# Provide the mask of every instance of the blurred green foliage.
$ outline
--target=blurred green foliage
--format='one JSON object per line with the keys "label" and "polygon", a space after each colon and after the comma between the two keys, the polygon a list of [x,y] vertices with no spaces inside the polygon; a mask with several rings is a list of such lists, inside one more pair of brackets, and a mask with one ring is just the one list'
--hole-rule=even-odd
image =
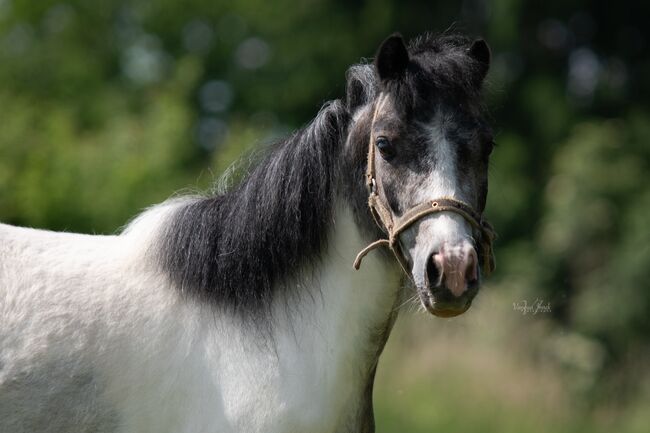
{"label": "blurred green foliage", "polygon": [[[650,32],[647,26],[650,3],[629,1],[607,2],[552,0],[535,4],[518,0],[444,2],[381,0],[370,2],[330,0],[290,1],[161,0],[157,1],[0,0],[0,221],[59,230],[113,233],[143,208],[161,201],[177,191],[207,188],[241,156],[310,120],[324,101],[343,96],[345,68],[373,54],[380,40],[396,29],[408,37],[427,31],[452,30],[486,37],[494,52],[487,88],[487,102],[497,133],[497,147],[492,162],[488,213],[500,233],[498,248],[499,269],[491,284],[514,297],[552,302],[546,335],[558,337],[559,368],[586,379],[574,390],[588,408],[604,404],[624,405],[643,394],[648,381],[650,289],[650,182],[645,178],[650,171]],[[450,427],[454,419],[442,414],[440,426]],[[532,360],[544,350],[530,346],[528,352]],[[414,399],[426,393],[425,388],[417,387]],[[484,425],[484,414],[477,414],[477,425]],[[509,430],[497,422],[495,431]],[[439,411],[447,406],[435,399]]]}

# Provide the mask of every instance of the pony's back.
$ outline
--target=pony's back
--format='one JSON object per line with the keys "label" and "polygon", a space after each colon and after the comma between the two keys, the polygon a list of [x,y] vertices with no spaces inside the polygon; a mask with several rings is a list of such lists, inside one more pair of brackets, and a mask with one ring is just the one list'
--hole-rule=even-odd
{"label": "pony's back", "polygon": [[165,348],[165,341],[175,340],[183,325],[169,320],[170,316],[180,318],[178,310],[182,308],[175,293],[147,263],[143,238],[127,234],[116,236],[95,236],[53,232],[2,225],[0,229],[0,432],[111,432],[124,430],[121,403],[137,397],[134,384],[141,384],[146,371],[164,378],[164,372],[152,370],[152,347]]}
{"label": "pony's back", "polygon": [[[89,358],[88,350],[97,343],[89,325],[98,320],[102,312],[94,311],[89,293],[100,288],[92,282],[106,281],[108,269],[101,266],[102,255],[109,255],[116,241],[115,237],[85,236],[0,225],[0,431],[5,432],[104,432],[115,431],[115,420],[107,405],[101,404],[101,389]],[[93,274],[84,274],[84,270],[92,264],[94,268]]]}

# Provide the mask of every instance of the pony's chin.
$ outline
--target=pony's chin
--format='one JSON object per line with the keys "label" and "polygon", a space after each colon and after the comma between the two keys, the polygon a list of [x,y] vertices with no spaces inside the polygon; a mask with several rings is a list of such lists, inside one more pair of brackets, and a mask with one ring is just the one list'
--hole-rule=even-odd
{"label": "pony's chin", "polygon": [[469,309],[471,305],[471,301],[465,301],[464,303],[456,304],[436,302],[426,302],[422,302],[422,303],[428,312],[437,317],[444,318],[449,318],[458,316],[464,313]]}
{"label": "pony's chin", "polygon": [[445,308],[435,309],[433,308],[428,310],[430,313],[438,317],[445,318],[449,318],[453,317],[458,316],[464,313],[469,309],[469,305],[461,309],[451,309]]}

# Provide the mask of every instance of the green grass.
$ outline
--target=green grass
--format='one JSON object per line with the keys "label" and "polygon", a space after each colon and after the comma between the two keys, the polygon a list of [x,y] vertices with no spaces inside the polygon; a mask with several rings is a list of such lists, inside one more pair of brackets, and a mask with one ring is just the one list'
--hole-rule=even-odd
{"label": "green grass", "polygon": [[616,432],[637,433],[646,432],[650,422],[647,393],[643,393],[624,405],[617,404],[618,396],[612,394],[610,402],[599,406],[591,404],[587,394],[578,386],[584,383],[586,374],[556,360],[555,352],[566,349],[557,342],[569,341],[572,349],[577,350],[574,340],[566,338],[543,317],[522,316],[514,312],[508,293],[503,291],[498,295],[489,295],[474,311],[453,320],[436,319],[425,314],[404,314],[399,319],[380,362],[375,390],[375,414],[378,433],[470,432],[521,433],[555,432],[580,433]]}

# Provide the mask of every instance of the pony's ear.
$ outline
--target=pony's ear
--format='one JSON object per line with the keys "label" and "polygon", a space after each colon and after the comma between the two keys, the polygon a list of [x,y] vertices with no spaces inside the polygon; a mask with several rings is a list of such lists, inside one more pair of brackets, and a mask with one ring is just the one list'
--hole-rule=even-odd
{"label": "pony's ear", "polygon": [[485,79],[490,66],[491,56],[491,52],[489,47],[487,43],[482,39],[476,39],[468,49],[468,55],[478,62],[478,81],[481,82]]}
{"label": "pony's ear", "polygon": [[366,90],[362,82],[354,77],[349,77],[346,87],[346,104],[348,112],[353,113],[361,106],[365,104],[367,100]]}
{"label": "pony's ear", "polygon": [[409,62],[409,55],[403,39],[400,34],[396,33],[387,38],[381,45],[378,50],[375,60],[375,66],[381,81],[393,80],[399,78],[404,74]]}
{"label": "pony's ear", "polygon": [[374,69],[371,65],[363,64],[353,66],[346,72],[346,107],[349,113],[353,114],[361,107],[365,105],[370,101],[374,99],[376,94],[377,80]]}

